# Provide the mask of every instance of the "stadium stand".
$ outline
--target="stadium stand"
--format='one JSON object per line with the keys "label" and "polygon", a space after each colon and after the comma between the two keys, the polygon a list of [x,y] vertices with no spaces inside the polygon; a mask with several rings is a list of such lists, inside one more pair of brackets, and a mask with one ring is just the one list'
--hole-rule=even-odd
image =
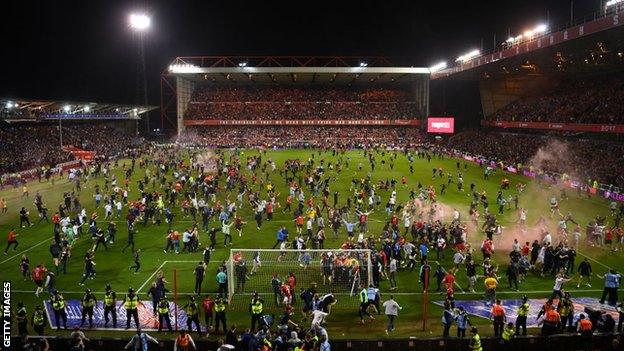
{"label": "stadium stand", "polygon": [[395,147],[402,147],[418,144],[422,139],[422,135],[418,129],[412,128],[384,127],[324,127],[298,126],[254,127],[250,126],[232,127],[221,126],[210,128],[189,128],[179,141],[185,143],[216,147],[260,147],[271,148],[302,147],[339,148],[341,149],[384,146]]}
{"label": "stadium stand", "polygon": [[600,123],[619,124],[624,123],[624,80],[622,74],[612,75],[613,74],[588,76],[580,78],[566,78],[554,89],[545,93],[537,92],[533,95],[527,96],[509,104],[494,114],[492,119],[500,121],[554,122],[559,123]]}
{"label": "stadium stand", "polygon": [[294,119],[413,119],[423,115],[422,111],[418,111],[415,102],[410,100],[408,92],[403,90],[379,88],[357,89],[312,86],[308,87],[275,87],[271,86],[255,87],[207,87],[196,89],[186,112],[185,119],[221,119],[238,120],[251,119],[255,120]]}
{"label": "stadium stand", "polygon": [[[63,150],[59,147],[59,127],[55,124],[40,123],[14,124],[1,123],[0,130],[0,174],[16,172],[43,166],[53,166],[59,163],[75,159],[70,152]],[[131,136],[126,129],[118,127],[113,123],[105,123],[91,122],[86,123],[63,124],[63,146],[71,145],[80,149],[92,151],[99,155],[106,156],[114,156],[120,154],[132,146],[139,144],[142,139]]]}
{"label": "stadium stand", "polygon": [[595,179],[602,183],[612,184],[621,188],[624,186],[624,176],[621,171],[624,167],[624,160],[621,156],[624,152],[624,144],[607,141],[577,138],[570,140],[559,138],[549,135],[530,135],[492,132],[484,131],[468,131],[457,134],[448,140],[447,147],[496,161],[501,161],[507,164],[532,166],[538,163],[539,169],[547,172],[566,173],[582,180]]}

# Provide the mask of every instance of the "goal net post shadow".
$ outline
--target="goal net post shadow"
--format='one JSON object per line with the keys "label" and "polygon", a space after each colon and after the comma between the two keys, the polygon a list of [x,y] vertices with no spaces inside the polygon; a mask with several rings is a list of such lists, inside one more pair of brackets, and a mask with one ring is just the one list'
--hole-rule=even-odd
{"label": "goal net post shadow", "polygon": [[303,250],[289,249],[285,250],[273,249],[231,249],[229,257],[226,263],[228,282],[228,298],[230,302],[230,308],[237,310],[246,310],[255,291],[263,299],[265,308],[274,311],[283,307],[284,303],[288,301],[288,296],[282,292],[290,286],[291,304],[297,308],[303,307],[301,296],[302,289],[314,289],[320,298],[327,294],[333,294],[338,303],[332,308],[353,308],[359,305],[358,293],[362,284],[367,288],[373,283],[372,251],[368,249],[354,249],[350,250],[334,249],[310,249]]}

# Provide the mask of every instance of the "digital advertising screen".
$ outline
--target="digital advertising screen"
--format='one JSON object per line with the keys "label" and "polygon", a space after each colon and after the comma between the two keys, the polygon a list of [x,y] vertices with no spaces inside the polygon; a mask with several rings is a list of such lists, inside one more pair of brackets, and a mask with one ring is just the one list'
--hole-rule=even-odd
{"label": "digital advertising screen", "polygon": [[450,134],[454,133],[454,117],[445,116],[447,117],[428,117],[427,122],[427,133],[446,134]]}

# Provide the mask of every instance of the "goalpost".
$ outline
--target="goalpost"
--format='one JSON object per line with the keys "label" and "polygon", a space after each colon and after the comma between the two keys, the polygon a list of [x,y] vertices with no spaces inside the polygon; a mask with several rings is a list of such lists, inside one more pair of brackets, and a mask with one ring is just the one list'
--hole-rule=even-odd
{"label": "goalpost", "polygon": [[293,293],[293,306],[301,306],[300,290],[314,287],[319,297],[332,292],[339,302],[337,306],[344,307],[351,307],[359,305],[356,296],[362,283],[367,287],[373,282],[372,275],[373,270],[370,249],[354,249],[350,250],[334,249],[299,250],[293,249],[284,250],[274,249],[231,249],[229,258],[226,263],[228,280],[228,292],[230,303],[233,308],[246,307],[253,292],[257,292],[269,308],[282,306],[283,301],[278,283],[288,283],[289,279],[297,281]]}

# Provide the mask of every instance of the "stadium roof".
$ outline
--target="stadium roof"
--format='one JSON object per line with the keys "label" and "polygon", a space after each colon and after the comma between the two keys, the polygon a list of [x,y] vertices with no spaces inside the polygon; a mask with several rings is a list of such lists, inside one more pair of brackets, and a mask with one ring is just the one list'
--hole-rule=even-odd
{"label": "stadium roof", "polygon": [[428,68],[418,67],[394,67],[387,58],[379,57],[333,57],[323,56],[305,57],[283,56],[225,56],[199,56],[195,57],[178,57],[169,65],[163,74],[186,78],[198,82],[225,84],[333,84],[341,85],[360,84],[398,84],[422,80],[429,77],[430,72]]}
{"label": "stadium roof", "polygon": [[467,61],[458,63],[454,66],[433,73],[431,79],[475,79],[488,78],[498,75],[521,74],[553,74],[564,73],[568,75],[589,73],[601,70],[606,71],[621,70],[624,66],[624,22],[617,18],[623,13],[610,13],[600,17],[594,18],[576,25],[557,31],[552,31],[497,51],[477,56]]}
{"label": "stadium roof", "polygon": [[68,101],[42,100],[38,100],[15,98],[0,98],[0,116],[5,120],[9,122],[42,120],[47,119],[72,119],[76,120],[83,119],[138,119],[145,113],[157,109],[157,106],[149,106],[105,103]]}

